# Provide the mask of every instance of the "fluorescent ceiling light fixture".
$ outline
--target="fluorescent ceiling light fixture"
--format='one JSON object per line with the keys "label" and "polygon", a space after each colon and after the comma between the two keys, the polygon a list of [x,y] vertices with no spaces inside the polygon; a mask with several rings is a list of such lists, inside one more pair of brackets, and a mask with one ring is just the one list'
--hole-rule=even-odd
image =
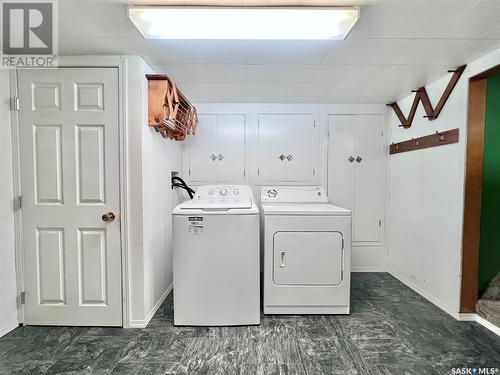
{"label": "fluorescent ceiling light fixture", "polygon": [[146,39],[242,39],[309,40],[344,39],[359,18],[359,7],[342,8],[338,7],[299,7],[295,8],[269,7],[264,8],[252,7],[165,7],[157,6],[143,7],[129,7],[129,17]]}

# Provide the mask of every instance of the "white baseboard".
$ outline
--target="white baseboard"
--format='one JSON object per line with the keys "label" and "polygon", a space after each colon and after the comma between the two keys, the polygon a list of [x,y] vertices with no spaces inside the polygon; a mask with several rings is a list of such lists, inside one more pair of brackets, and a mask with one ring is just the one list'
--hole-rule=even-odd
{"label": "white baseboard", "polygon": [[351,272],[387,272],[387,269],[384,267],[351,267]]}
{"label": "white baseboard", "polygon": [[389,270],[388,272],[404,284],[422,296],[441,309],[456,319],[459,319],[459,314],[452,309],[450,307],[419,287],[411,281],[403,276],[392,270]]}
{"label": "white baseboard", "polygon": [[19,322],[16,320],[14,321],[13,321],[3,327],[0,327],[0,337],[4,336],[5,335],[13,330],[19,326]]}
{"label": "white baseboard", "polygon": [[458,320],[465,321],[473,321],[483,326],[497,335],[500,336],[500,328],[483,318],[477,314],[473,313],[460,313],[458,317]]}
{"label": "white baseboard", "polygon": [[142,320],[131,320],[130,324],[130,328],[145,328],[148,324],[167,297],[169,295],[173,288],[173,283],[170,284],[170,285],[157,302],[153,307],[146,317]]}

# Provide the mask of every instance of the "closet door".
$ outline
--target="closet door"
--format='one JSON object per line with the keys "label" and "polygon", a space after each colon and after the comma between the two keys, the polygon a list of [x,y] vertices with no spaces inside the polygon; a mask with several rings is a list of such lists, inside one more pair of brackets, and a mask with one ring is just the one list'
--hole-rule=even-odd
{"label": "closet door", "polygon": [[287,130],[287,122],[283,115],[266,115],[262,114],[258,116],[258,182],[265,183],[284,182],[286,179],[286,145],[285,138]]}
{"label": "closet door", "polygon": [[199,117],[199,124],[196,135],[192,137],[188,137],[189,157],[189,176],[191,182],[198,182],[213,181],[216,179],[217,153],[217,115],[211,115],[201,114]]}
{"label": "closet door", "polygon": [[355,203],[353,223],[353,241],[358,242],[378,242],[382,240],[381,229],[384,207],[383,159],[382,131],[383,121],[383,115],[357,115],[356,140],[355,171]]}
{"label": "closet door", "polygon": [[286,129],[282,135],[285,139],[286,158],[285,162],[286,168],[286,181],[293,182],[309,182],[313,181],[315,173],[314,174],[315,136],[316,134],[314,116],[309,114],[295,114],[291,115],[282,115],[282,120],[286,126]]}
{"label": "closet door", "polygon": [[329,115],[329,134],[328,157],[328,192],[329,200],[335,205],[354,211],[354,205],[355,159],[356,141],[355,136],[356,132],[357,116],[353,115]]}
{"label": "closet door", "polygon": [[240,182],[244,180],[245,174],[245,115],[230,115],[217,115],[217,133],[216,137],[217,147],[217,158],[216,162],[217,170],[217,182]]}

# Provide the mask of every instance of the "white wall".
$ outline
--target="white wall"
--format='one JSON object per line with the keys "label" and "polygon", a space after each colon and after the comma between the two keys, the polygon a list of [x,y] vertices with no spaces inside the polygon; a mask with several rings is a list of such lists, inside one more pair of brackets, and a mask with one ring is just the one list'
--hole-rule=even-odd
{"label": "white wall", "polygon": [[[390,179],[389,186],[390,196],[388,221],[389,269],[391,273],[454,316],[459,312],[460,297],[461,245],[463,213],[468,89],[469,78],[500,63],[500,50],[497,50],[469,64],[437,120],[431,121],[423,118],[424,113],[421,103],[411,129],[405,129],[397,126],[399,122],[393,112],[389,120],[389,129],[391,133],[391,142],[397,142],[439,131],[460,128],[460,143],[390,156]],[[450,75],[448,75],[426,87],[431,101],[435,105],[449,81]],[[398,102],[405,115],[409,113],[413,94]]]}
{"label": "white wall", "polygon": [[13,189],[12,152],[11,124],[10,107],[10,94],[9,71],[0,69],[0,177],[0,279],[0,337],[8,332],[18,326],[16,277],[15,268],[15,243],[14,220]]}
{"label": "white wall", "polygon": [[148,126],[148,92],[145,74],[154,73],[145,62],[141,60],[142,95],[142,124],[141,128],[142,144],[142,193],[143,205],[142,210],[143,224],[144,300],[145,320],[149,319],[172,286],[173,279],[172,260],[172,219],[171,212],[173,207],[179,203],[177,192],[171,189],[171,171],[182,172],[182,161],[181,142],[165,139],[151,127]]}
{"label": "white wall", "polygon": [[[257,143],[258,115],[262,113],[291,113],[295,114],[308,113],[315,115],[318,127],[317,158],[315,165],[317,184],[328,190],[328,179],[334,176],[328,176],[328,116],[334,114],[381,114],[385,116],[387,112],[386,105],[366,104],[295,104],[273,103],[200,103],[195,105],[199,114],[245,114],[246,118],[245,163],[246,174],[244,183],[253,187],[255,198],[259,201],[261,187],[258,183],[257,168]],[[375,271],[382,272],[387,270],[387,249],[384,237],[380,244],[373,244],[355,245],[352,249],[352,270],[358,272],[368,272]],[[183,163],[184,175],[188,178],[189,158],[186,146],[185,148]]]}

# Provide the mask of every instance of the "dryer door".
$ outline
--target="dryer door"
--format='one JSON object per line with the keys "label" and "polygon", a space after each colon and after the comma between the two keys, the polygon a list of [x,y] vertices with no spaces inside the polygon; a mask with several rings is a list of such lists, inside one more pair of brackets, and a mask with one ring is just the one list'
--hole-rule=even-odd
{"label": "dryer door", "polygon": [[307,232],[276,232],[274,235],[274,254],[273,277],[274,283],[278,285],[338,285],[342,282],[343,272],[343,235],[339,232]]}

